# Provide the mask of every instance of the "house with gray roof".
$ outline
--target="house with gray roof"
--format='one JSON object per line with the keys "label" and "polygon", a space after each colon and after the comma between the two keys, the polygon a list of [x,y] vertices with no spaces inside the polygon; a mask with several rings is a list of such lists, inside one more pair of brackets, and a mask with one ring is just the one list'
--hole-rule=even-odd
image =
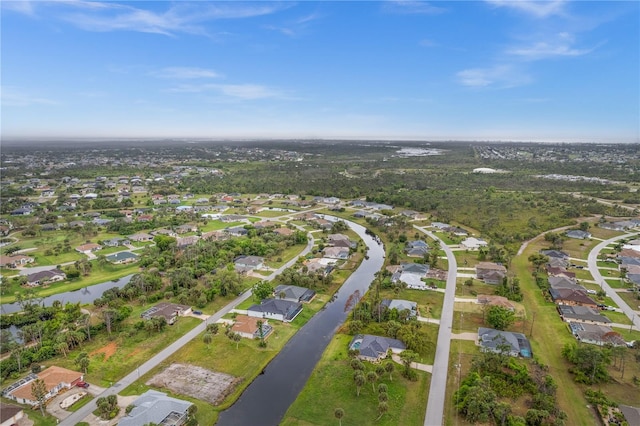
{"label": "house with gray roof", "polygon": [[302,305],[299,303],[286,300],[274,299],[265,299],[260,304],[256,304],[250,307],[247,311],[247,315],[252,317],[272,319],[285,322],[291,322],[302,310]]}
{"label": "house with gray roof", "polygon": [[400,353],[406,349],[405,344],[399,340],[380,336],[357,334],[351,341],[349,345],[349,350],[358,350],[359,352],[358,358],[372,362],[377,362],[385,358],[390,351],[397,354]]}
{"label": "house with gray roof", "polygon": [[27,285],[32,286],[37,286],[53,282],[61,281],[66,279],[66,274],[62,270],[55,268],[52,269],[36,272],[27,276]]}
{"label": "house with gray roof", "polygon": [[408,318],[415,318],[418,314],[418,307],[416,302],[406,300],[398,299],[383,299],[381,302],[381,307],[387,310],[395,310],[399,313],[404,311],[408,312]]}
{"label": "house with gray roof", "polygon": [[566,236],[570,238],[579,239],[590,239],[592,235],[588,232],[580,230],[570,230],[566,232]]}
{"label": "house with gray roof", "polygon": [[532,353],[530,343],[524,334],[481,327],[478,330],[478,341],[482,351],[488,351],[498,353],[505,353],[511,356],[516,357],[521,356],[527,358],[532,358]]}
{"label": "house with gray roof", "polygon": [[585,343],[594,344],[600,346],[602,346],[610,344],[614,346],[626,346],[626,343],[619,333],[613,331],[610,327],[603,325],[574,322],[569,322],[569,327],[576,340]]}
{"label": "house with gray roof", "polygon": [[127,263],[134,262],[139,258],[136,254],[129,252],[125,251],[116,253],[106,256],[107,261],[116,264],[122,264]]}
{"label": "house with gray roof", "polygon": [[186,423],[188,419],[188,410],[193,404],[189,402],[167,396],[165,393],[153,390],[148,390],[135,400],[132,404],[134,407],[129,413],[118,422],[118,426],[137,426],[149,424],[155,424],[165,426],[180,426]]}
{"label": "house with gray roof", "polygon": [[580,322],[596,324],[602,324],[602,325],[611,323],[610,319],[600,314],[599,311],[587,306],[558,305],[557,308],[562,319],[566,322]]}
{"label": "house with gray roof", "polygon": [[291,301],[294,302],[309,302],[315,297],[316,293],[315,291],[302,287],[291,285],[278,285],[274,290],[274,297],[278,299]]}

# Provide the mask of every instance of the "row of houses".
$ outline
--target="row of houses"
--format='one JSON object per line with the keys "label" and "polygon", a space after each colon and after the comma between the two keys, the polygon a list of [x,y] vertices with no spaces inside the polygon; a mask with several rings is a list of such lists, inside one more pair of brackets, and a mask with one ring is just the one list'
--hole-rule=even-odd
{"label": "row of houses", "polygon": [[541,254],[549,257],[549,262],[545,266],[548,275],[549,293],[556,306],[561,319],[566,322],[571,333],[580,342],[603,346],[604,345],[624,346],[626,343],[619,333],[612,330],[610,326],[611,320],[601,314],[599,309],[605,306],[593,300],[590,296],[596,291],[587,289],[578,283],[574,273],[567,270],[569,255],[559,250],[542,250]]}

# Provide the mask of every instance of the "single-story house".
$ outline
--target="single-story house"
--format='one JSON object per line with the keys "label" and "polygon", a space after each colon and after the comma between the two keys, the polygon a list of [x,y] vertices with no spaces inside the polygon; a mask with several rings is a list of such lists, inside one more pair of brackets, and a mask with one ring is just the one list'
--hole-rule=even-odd
{"label": "single-story house", "polygon": [[0,267],[14,268],[25,265],[29,263],[34,263],[34,258],[28,256],[22,255],[18,255],[8,256],[0,255]]}
{"label": "single-story house", "polygon": [[417,302],[399,299],[383,299],[381,302],[381,307],[390,310],[396,309],[399,314],[404,311],[408,311],[408,317],[415,318],[418,314],[418,307]]}
{"label": "single-story house", "polygon": [[116,237],[111,239],[102,241],[102,244],[109,247],[114,247],[123,246],[128,244],[131,242],[127,239],[119,237]]}
{"label": "single-story house", "polygon": [[578,341],[585,343],[594,344],[600,346],[610,344],[614,346],[626,346],[626,343],[619,333],[613,331],[610,327],[602,325],[574,322],[569,322],[569,327],[571,332]]}
{"label": "single-story house", "polygon": [[565,235],[570,238],[579,239],[590,239],[592,235],[588,232],[580,230],[568,230]]}
{"label": "single-story house", "polygon": [[323,276],[327,276],[334,268],[335,263],[332,259],[318,258],[314,258],[307,260],[304,264],[307,269],[307,273],[311,273],[320,274]]}
{"label": "single-story house", "polygon": [[249,271],[257,269],[261,269],[264,268],[264,258],[257,256],[239,256],[234,259],[235,268],[244,271]]}
{"label": "single-story house", "polygon": [[561,268],[565,269],[568,267],[569,263],[567,259],[558,257],[549,257],[549,261],[545,265],[546,268]]}
{"label": "single-story house", "polygon": [[587,306],[580,306],[558,305],[557,308],[562,319],[566,322],[583,322],[597,324],[607,324],[612,323],[610,319],[604,316],[597,310]]}
{"label": "single-story house", "polygon": [[190,313],[192,309],[190,306],[177,304],[166,302],[161,302],[141,313],[141,318],[148,320],[155,317],[163,317],[169,325],[174,324],[179,316],[184,316]]}
{"label": "single-story house", "polygon": [[343,247],[326,247],[323,251],[323,256],[327,258],[334,259],[344,260],[349,259],[350,249]]}
{"label": "single-story house", "polygon": [[94,243],[87,243],[76,247],[76,251],[81,252],[79,253],[93,252],[102,249],[102,246],[98,244]]}
{"label": "single-story house", "polygon": [[137,426],[149,424],[154,424],[166,426],[181,426],[187,422],[189,409],[193,404],[189,402],[167,396],[165,393],[153,390],[148,390],[131,403],[134,407],[128,414],[119,420],[118,426]]}
{"label": "single-story house", "polygon": [[316,292],[310,289],[302,287],[291,285],[278,285],[274,290],[274,297],[278,299],[291,301],[296,302],[309,302],[316,296]]}
{"label": "single-story house", "polygon": [[541,250],[540,253],[550,258],[555,258],[568,259],[569,255],[566,253],[559,250],[556,250],[551,249],[547,250]]}
{"label": "single-story house", "polygon": [[248,234],[248,230],[242,226],[238,226],[234,227],[226,228],[225,231],[229,235],[238,237],[245,236]]}
{"label": "single-story house", "polygon": [[242,337],[250,339],[258,339],[261,337],[260,332],[260,327],[258,327],[258,321],[262,321],[262,338],[265,339],[272,333],[273,329],[268,323],[268,320],[255,317],[251,317],[244,315],[237,315],[231,328],[232,332],[238,333]]}
{"label": "single-story house", "polygon": [[558,289],[564,288],[565,289],[570,289],[585,290],[584,287],[577,284],[575,280],[562,275],[560,276],[549,276],[548,279],[549,285],[551,288]]}
{"label": "single-story house", "polygon": [[154,236],[147,233],[138,233],[132,235],[128,237],[129,240],[139,242],[148,242],[153,241]]}
{"label": "single-story house", "polygon": [[387,357],[389,351],[396,354],[400,353],[406,349],[405,344],[399,340],[381,336],[357,334],[349,344],[349,350],[358,350],[360,359],[372,362],[377,362]]}
{"label": "single-story house", "polygon": [[503,278],[506,276],[507,270],[503,265],[491,262],[480,262],[475,266],[476,272],[476,277],[482,280],[486,283],[491,284],[498,284],[502,283]]}
{"label": "single-story house", "polygon": [[176,240],[176,247],[181,248],[197,244],[198,240],[201,238],[196,235],[192,235],[194,236],[178,237]]}
{"label": "single-story house", "polygon": [[585,290],[566,288],[550,288],[549,291],[553,300],[557,305],[584,306],[595,308],[597,307],[597,303],[588,296]]}
{"label": "single-story house", "polygon": [[20,420],[24,417],[24,412],[23,408],[15,405],[0,402],[0,426],[12,426],[18,424]]}
{"label": "single-story house", "polygon": [[482,351],[489,351],[499,353],[505,353],[513,357],[521,356],[527,358],[532,358],[532,352],[530,344],[524,334],[481,327],[478,330],[478,341]]}
{"label": "single-story house", "polygon": [[460,247],[463,249],[468,250],[478,250],[479,248],[488,246],[488,243],[482,239],[480,239],[473,237],[468,237],[460,243]]}
{"label": "single-story house", "polygon": [[190,224],[182,224],[184,225],[180,225],[175,228],[175,232],[178,234],[182,234],[190,232],[197,232],[198,229],[196,225]]}
{"label": "single-story house", "polygon": [[295,231],[291,229],[284,227],[279,227],[275,229],[274,228],[273,232],[280,235],[285,236],[289,236],[293,235]]}
{"label": "single-story house", "polygon": [[27,285],[32,286],[37,286],[53,282],[57,282],[66,279],[66,275],[61,269],[54,268],[54,269],[42,271],[27,275]]}
{"label": "single-story house", "polygon": [[106,256],[107,261],[116,264],[122,264],[134,262],[138,260],[138,255],[130,252],[125,251],[116,253]]}
{"label": "single-story house", "polygon": [[70,389],[77,383],[83,380],[83,373],[78,372],[55,366],[51,366],[37,374],[31,374],[3,391],[3,396],[22,404],[27,404],[33,406],[38,406],[38,401],[32,393],[31,388],[32,382],[37,379],[43,380],[47,390],[45,401],[57,395],[63,389]]}
{"label": "single-story house", "polygon": [[291,322],[302,310],[302,305],[299,303],[285,300],[275,299],[265,299],[260,304],[256,304],[252,306],[247,310],[247,314],[252,317],[272,319],[285,322]]}
{"label": "single-story house", "polygon": [[498,306],[502,307],[511,311],[515,311],[515,305],[505,297],[497,295],[477,295],[477,302],[482,305],[487,306]]}

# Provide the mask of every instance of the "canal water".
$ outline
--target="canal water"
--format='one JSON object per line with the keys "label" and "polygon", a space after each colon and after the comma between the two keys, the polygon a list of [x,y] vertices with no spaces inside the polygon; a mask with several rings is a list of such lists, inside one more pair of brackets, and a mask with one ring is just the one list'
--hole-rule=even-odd
{"label": "canal water", "polygon": [[[76,303],[80,302],[81,305],[91,303],[98,298],[107,290],[116,287],[121,288],[128,283],[134,274],[131,274],[119,279],[118,281],[110,281],[97,284],[73,291],[61,293],[43,298],[42,301],[43,306],[52,306],[53,302],[58,300],[64,305],[68,303]],[[21,308],[18,303],[0,304],[0,314],[6,314],[20,312]]]}
{"label": "canal water", "polygon": [[217,425],[226,426],[274,426],[279,424],[287,410],[301,391],[322,354],[338,328],[346,320],[345,304],[349,296],[358,289],[363,296],[384,262],[384,249],[375,239],[365,233],[365,228],[349,221],[350,226],[363,240],[368,247],[368,254],[359,267],[345,282],[332,301],[295,334],[282,350],[268,365],[263,374],[259,375],[246,389],[234,405],[221,413]]}

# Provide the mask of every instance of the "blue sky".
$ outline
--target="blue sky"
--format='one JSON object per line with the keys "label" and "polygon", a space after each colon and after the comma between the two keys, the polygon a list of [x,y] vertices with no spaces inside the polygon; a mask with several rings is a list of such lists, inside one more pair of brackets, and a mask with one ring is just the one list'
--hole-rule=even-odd
{"label": "blue sky", "polygon": [[452,1],[212,2],[131,2],[66,0],[54,1],[1,1],[1,54],[2,137],[193,137],[218,138],[351,138],[452,140],[500,140],[640,142],[640,3],[636,1]]}

